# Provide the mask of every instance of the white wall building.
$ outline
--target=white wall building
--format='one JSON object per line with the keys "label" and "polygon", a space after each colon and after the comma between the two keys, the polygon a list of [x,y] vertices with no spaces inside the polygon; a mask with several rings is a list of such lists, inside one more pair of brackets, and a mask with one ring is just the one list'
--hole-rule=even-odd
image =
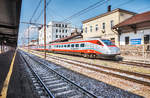
{"label": "white wall building", "polygon": [[137,45],[150,44],[150,21],[149,23],[150,19],[150,11],[144,13],[138,14],[126,20],[115,26],[116,30],[120,30],[117,32],[120,32],[120,45]]}
{"label": "white wall building", "polygon": [[[72,28],[70,23],[60,22],[56,21],[52,21],[47,24],[49,26],[46,26],[46,43],[48,43],[55,40],[66,37],[71,35],[71,30]],[[44,27],[42,27],[39,31],[39,44],[44,44]]]}
{"label": "white wall building", "polygon": [[146,30],[141,30],[135,31],[138,33],[132,32],[134,31],[127,33],[122,33],[120,37],[120,45],[141,45],[145,44],[146,37],[148,40],[149,38],[149,42],[147,43],[150,43],[150,29],[144,29]]}

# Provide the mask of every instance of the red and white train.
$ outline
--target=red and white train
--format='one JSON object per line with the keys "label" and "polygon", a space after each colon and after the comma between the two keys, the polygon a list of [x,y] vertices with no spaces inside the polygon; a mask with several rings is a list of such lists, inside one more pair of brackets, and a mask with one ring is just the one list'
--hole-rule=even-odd
{"label": "red and white train", "polygon": [[[93,39],[83,40],[81,41],[67,42],[54,43],[48,44],[46,46],[46,50],[52,52],[56,53],[60,53],[76,55],[80,55],[84,57],[91,58],[106,58],[110,59],[114,58],[118,55],[120,54],[120,49],[109,40],[105,39],[95,38],[91,38]],[[40,50],[40,51],[44,50],[44,45],[40,45],[36,46],[30,46],[30,48],[36,50]]]}

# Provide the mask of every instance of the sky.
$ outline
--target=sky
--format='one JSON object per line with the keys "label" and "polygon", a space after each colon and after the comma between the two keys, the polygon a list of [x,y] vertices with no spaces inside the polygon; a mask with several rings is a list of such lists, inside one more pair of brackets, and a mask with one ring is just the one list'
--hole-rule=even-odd
{"label": "sky", "polygon": [[[74,14],[96,3],[100,1],[102,1],[102,3],[95,8],[79,16],[79,15],[68,21],[66,21],[71,23],[73,27],[81,28],[82,26],[82,21],[90,18],[107,12],[107,6],[110,5],[112,6],[112,10],[119,8],[127,10],[138,13],[147,12],[145,11],[150,11],[150,0],[47,0],[47,4],[49,2],[48,6],[47,7],[47,16],[46,14],[47,19],[47,23],[51,21],[63,21]],[[27,43],[27,36],[28,24],[22,23],[23,22],[29,22],[31,19],[31,22],[36,23],[43,24],[44,22],[44,16],[43,18],[44,12],[38,20],[38,18],[41,12],[44,8],[44,0],[42,0],[41,4],[38,7],[37,13],[33,16],[32,21],[31,18],[40,0],[22,0],[22,5],[20,21],[19,35],[18,39],[18,43],[19,45],[25,43]],[[33,27],[31,31],[30,29],[30,40],[35,39],[37,39],[38,35],[38,31],[37,28],[32,26]],[[33,29],[34,27],[35,31]],[[31,30],[31,27],[30,28]]]}

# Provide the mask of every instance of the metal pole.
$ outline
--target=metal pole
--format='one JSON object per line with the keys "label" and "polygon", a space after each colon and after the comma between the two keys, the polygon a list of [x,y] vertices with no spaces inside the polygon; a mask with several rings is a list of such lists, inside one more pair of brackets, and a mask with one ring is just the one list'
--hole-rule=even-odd
{"label": "metal pole", "polygon": [[29,51],[29,24],[28,26],[28,53]]}
{"label": "metal pole", "polygon": [[44,0],[44,57],[46,60],[46,0]]}

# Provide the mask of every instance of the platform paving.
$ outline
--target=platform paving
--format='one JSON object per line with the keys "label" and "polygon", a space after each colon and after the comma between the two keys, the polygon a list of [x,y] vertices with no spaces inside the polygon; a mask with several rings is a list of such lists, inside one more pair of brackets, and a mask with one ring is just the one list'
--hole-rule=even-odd
{"label": "platform paving", "polygon": [[[13,68],[13,70],[10,80],[8,87],[7,94],[7,98],[38,98],[36,94],[35,95],[33,85],[31,85],[31,81],[27,72],[26,71],[25,64],[20,57],[20,56],[19,52],[17,52]],[[2,91],[3,85],[11,64],[12,59],[15,51],[13,50],[7,52],[6,53],[0,54],[0,79],[1,77],[0,82],[0,92]]]}
{"label": "platform paving", "polygon": [[5,53],[1,53],[0,56],[0,92],[2,90],[3,84],[7,75],[7,73],[8,73],[11,62],[12,59],[14,54],[14,50],[10,50],[12,51],[9,51]]}

